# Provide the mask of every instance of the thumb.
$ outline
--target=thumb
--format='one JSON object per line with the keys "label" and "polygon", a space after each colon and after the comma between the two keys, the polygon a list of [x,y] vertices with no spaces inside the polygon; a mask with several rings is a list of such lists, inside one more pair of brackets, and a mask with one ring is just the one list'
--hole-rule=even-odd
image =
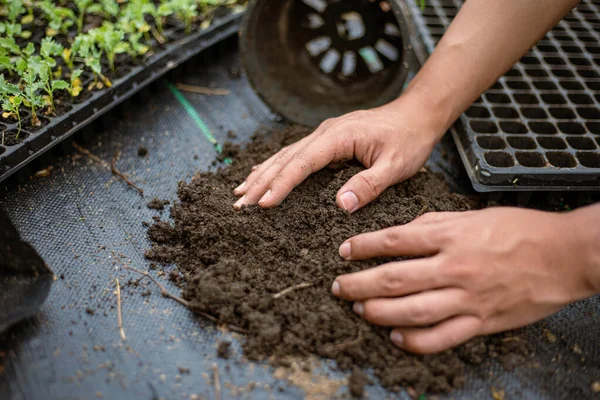
{"label": "thumb", "polygon": [[351,213],[363,207],[378,197],[386,188],[392,184],[392,178],[387,163],[383,162],[378,162],[370,168],[360,172],[352,177],[338,192],[336,198],[336,202],[339,207]]}

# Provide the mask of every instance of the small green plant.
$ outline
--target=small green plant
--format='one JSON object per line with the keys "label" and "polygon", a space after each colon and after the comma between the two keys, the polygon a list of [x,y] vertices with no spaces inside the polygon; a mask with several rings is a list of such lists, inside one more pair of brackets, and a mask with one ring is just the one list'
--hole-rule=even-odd
{"label": "small green plant", "polygon": [[39,80],[36,72],[33,67],[30,66],[22,75],[22,81],[23,89],[21,93],[23,100],[23,104],[31,110],[31,122],[32,126],[37,127],[41,125],[41,122],[38,117],[37,112],[38,109],[44,106],[44,98],[37,92],[43,88],[43,83]]}
{"label": "small green plant", "polygon": [[165,18],[173,14],[173,10],[170,3],[163,1],[157,8],[156,6],[152,15],[155,21],[156,28],[161,37],[164,37],[164,33],[163,22]]}
{"label": "small green plant", "polygon": [[46,31],[47,36],[55,36],[58,34],[68,35],[69,28],[74,25],[77,19],[73,10],[65,7],[58,7],[53,1],[45,0],[37,3],[37,7],[43,12],[48,22],[48,27]]}
{"label": "small green plant", "polygon": [[[53,79],[53,69],[56,65],[55,57],[63,53],[63,46],[57,43],[51,38],[48,37],[42,40],[39,60],[35,61],[40,63],[37,71],[42,88],[45,92],[48,100],[47,103],[52,113],[55,113],[55,108],[54,95],[56,91],[69,89],[69,85],[66,81],[58,79]],[[30,58],[30,65],[34,63]]]}
{"label": "small green plant", "polygon": [[87,12],[94,14],[102,15],[104,18],[109,19],[112,17],[116,17],[119,13],[120,9],[118,2],[115,0],[101,0],[93,3],[87,8]]}
{"label": "small green plant", "polygon": [[88,9],[92,4],[92,0],[74,0],[77,8],[77,12],[78,12],[76,21],[77,27],[77,31],[80,35],[83,31],[83,26],[85,18],[86,13]]}
{"label": "small green plant", "polygon": [[186,34],[191,33],[192,25],[194,21],[198,16],[198,7],[195,0],[171,0],[170,6],[176,16],[183,20],[185,25],[185,30]]}
{"label": "small green plant", "polygon": [[105,23],[100,28],[96,28],[89,31],[89,34],[97,45],[104,53],[107,57],[110,69],[114,74],[115,70],[115,56],[126,51],[127,49],[127,44],[123,42],[125,34],[122,30],[115,28],[111,23]]}
{"label": "small green plant", "polygon": [[69,92],[73,98],[79,96],[80,93],[83,88],[82,85],[81,76],[84,70],[80,68],[73,71],[72,72],[70,77]]}
{"label": "small green plant", "polygon": [[[3,75],[0,75],[0,95],[3,99],[2,106],[3,113],[2,114],[3,118],[13,118],[17,120],[18,128],[16,137],[17,139],[21,131],[21,122],[20,107],[23,101],[20,90],[17,85],[12,84],[6,81]],[[4,135],[2,138],[2,144],[4,144]]]}
{"label": "small green plant", "polygon": [[149,51],[150,47],[146,45],[141,42],[142,37],[142,33],[137,32],[135,33],[129,34],[128,38],[129,44],[128,42],[127,50],[130,56],[135,59],[139,56],[146,54]]}

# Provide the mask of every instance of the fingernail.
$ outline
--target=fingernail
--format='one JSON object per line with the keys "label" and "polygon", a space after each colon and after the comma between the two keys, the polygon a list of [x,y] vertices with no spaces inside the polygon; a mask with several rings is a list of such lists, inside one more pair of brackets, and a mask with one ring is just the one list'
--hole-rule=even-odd
{"label": "fingernail", "polygon": [[347,243],[343,243],[339,248],[339,253],[342,258],[347,259],[350,257],[351,253],[351,243],[349,242],[345,242]]}
{"label": "fingernail", "polygon": [[404,341],[404,337],[403,336],[400,332],[396,331],[392,331],[390,337],[390,338],[396,345],[400,346],[402,345]]}
{"label": "fingernail", "polygon": [[241,191],[246,185],[246,181],[244,181],[244,182],[234,189],[234,193]]}
{"label": "fingernail", "polygon": [[332,285],[332,289],[331,287],[332,292],[335,296],[339,296],[341,291],[341,289],[340,284],[336,281],[335,280],[333,284]]}
{"label": "fingernail", "polygon": [[355,302],[353,306],[353,311],[359,315],[363,315],[364,311],[364,306],[362,302]]}
{"label": "fingernail", "polygon": [[256,165],[252,167],[251,170],[252,172],[257,170],[258,169],[258,165]]}
{"label": "fingernail", "polygon": [[259,204],[264,202],[268,200],[271,195],[271,190],[268,190],[261,198],[258,202]]}
{"label": "fingernail", "polygon": [[358,198],[355,193],[354,193],[350,191],[341,195],[340,198],[341,201],[344,209],[349,212],[353,212],[358,206],[359,201]]}
{"label": "fingernail", "polygon": [[243,206],[246,199],[246,195],[243,196],[235,202],[233,207],[237,210],[241,210],[242,206]]}

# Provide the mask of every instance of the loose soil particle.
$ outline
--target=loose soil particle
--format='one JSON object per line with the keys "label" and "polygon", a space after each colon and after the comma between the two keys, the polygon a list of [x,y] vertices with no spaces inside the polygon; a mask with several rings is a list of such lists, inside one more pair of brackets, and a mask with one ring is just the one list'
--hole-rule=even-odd
{"label": "loose soil particle", "polygon": [[350,376],[349,377],[348,385],[350,393],[353,397],[361,398],[364,394],[364,387],[370,382],[367,376],[360,368],[354,367]]}
{"label": "loose soil particle", "polygon": [[170,200],[162,200],[155,197],[151,201],[147,203],[147,207],[150,209],[158,210],[160,211],[164,209],[166,205],[170,204]]}
{"label": "loose soil particle", "polygon": [[231,344],[232,343],[227,341],[223,341],[218,343],[217,352],[218,357],[220,358],[227,359],[229,358],[229,353]]}
{"label": "loose soil particle", "polygon": [[[227,147],[227,154],[235,157],[231,165],[214,172],[197,174],[190,183],[179,183],[179,201],[171,209],[174,225],[160,221],[149,228],[149,236],[155,244],[146,254],[147,258],[163,263],[175,263],[185,277],[183,296],[189,302],[192,309],[213,315],[223,324],[230,324],[249,331],[242,349],[248,359],[257,360],[315,355],[334,359],[342,370],[350,371],[354,366],[371,368],[382,385],[392,391],[411,386],[416,393],[449,391],[464,384],[464,362],[480,363],[488,356],[496,356],[523,351],[515,341],[503,342],[496,338],[482,339],[461,348],[436,355],[418,356],[407,353],[392,344],[389,338],[389,329],[371,325],[352,312],[350,303],[336,299],[330,292],[331,283],[339,275],[374,267],[389,260],[345,261],[338,256],[338,246],[346,239],[360,233],[408,223],[425,211],[463,211],[473,208],[472,199],[451,193],[441,177],[424,171],[408,181],[388,189],[372,204],[351,215],[335,206],[335,196],[340,187],[362,168],[352,166],[337,172],[328,169],[315,173],[293,191],[279,207],[267,210],[254,205],[235,212],[231,204],[236,200],[231,191],[243,181],[251,169],[279,149],[296,141],[308,133],[304,127],[290,127],[280,132],[273,132],[267,141],[264,136],[255,136],[244,151],[232,145]],[[277,298],[272,295],[299,284],[312,284]]]}

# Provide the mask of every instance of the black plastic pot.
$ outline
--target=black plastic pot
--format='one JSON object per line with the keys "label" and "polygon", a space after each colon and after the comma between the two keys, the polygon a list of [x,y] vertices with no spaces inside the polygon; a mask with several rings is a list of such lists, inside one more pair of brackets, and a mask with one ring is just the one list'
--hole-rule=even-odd
{"label": "black plastic pot", "polygon": [[257,0],[251,3],[242,27],[240,47],[245,71],[254,89],[268,105],[289,121],[315,127],[323,121],[355,110],[373,108],[389,102],[400,94],[406,82],[413,59],[410,38],[414,30],[407,19],[403,3],[397,0],[391,1],[348,0],[336,2],[321,0]]}

